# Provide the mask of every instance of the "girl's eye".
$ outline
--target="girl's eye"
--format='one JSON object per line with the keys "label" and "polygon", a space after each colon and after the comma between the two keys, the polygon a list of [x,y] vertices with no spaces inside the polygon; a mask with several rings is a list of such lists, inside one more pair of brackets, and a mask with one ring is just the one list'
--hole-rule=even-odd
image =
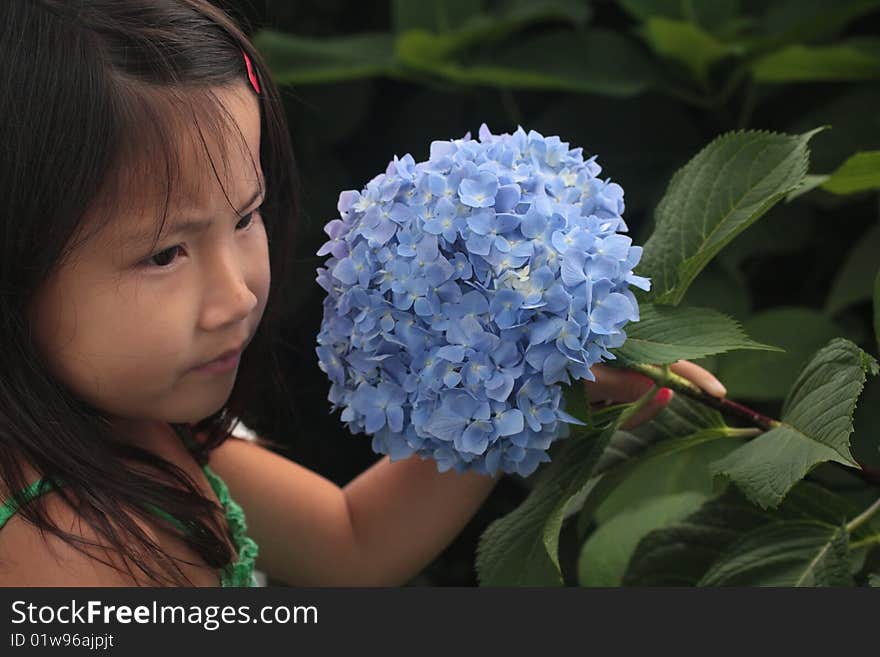
{"label": "girl's eye", "polygon": [[158,253],[152,256],[147,260],[147,264],[155,264],[159,268],[166,268],[173,260],[167,262],[163,262],[169,254],[173,254],[181,247],[175,246]]}
{"label": "girl's eye", "polygon": [[[181,245],[176,245],[155,254],[146,260],[145,263],[149,268],[166,269],[174,262],[174,258]],[[246,215],[238,222],[237,227],[241,227],[242,231],[249,229],[253,222],[253,215],[260,210],[258,209]],[[172,259],[168,260],[169,256]]]}

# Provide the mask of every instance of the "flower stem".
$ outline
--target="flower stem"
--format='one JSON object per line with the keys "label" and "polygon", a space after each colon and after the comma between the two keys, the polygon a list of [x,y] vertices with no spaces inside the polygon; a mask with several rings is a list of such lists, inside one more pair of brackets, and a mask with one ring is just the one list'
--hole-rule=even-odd
{"label": "flower stem", "polygon": [[753,438],[762,434],[763,430],[756,427],[739,428],[735,427],[725,427],[725,434],[727,437],[740,438]]}
{"label": "flower stem", "polygon": [[[742,428],[740,437],[752,438],[764,432],[783,425],[783,422],[764,415],[737,402],[708,394],[693,382],[671,371],[668,365],[661,366],[641,363],[617,364],[613,361],[606,361],[604,365],[635,371],[653,380],[656,384],[649,392],[652,398],[658,386],[668,387],[677,392],[724,413],[746,420],[761,430]],[[859,468],[833,462],[871,485],[880,485],[880,469],[858,461]],[[592,412],[591,418],[594,423],[598,423],[607,414],[611,414],[626,404],[620,404]],[[872,513],[878,509],[871,507]]]}
{"label": "flower stem", "polygon": [[696,400],[721,412],[741,418],[766,431],[782,425],[780,421],[766,416],[737,402],[724,398],[719,398],[707,393],[688,379],[668,370],[668,366],[664,367],[655,365],[638,363],[629,363],[624,367],[644,375],[653,380],[657,385],[668,387],[677,392]]}
{"label": "flower stem", "polygon": [[871,545],[880,543],[880,534],[876,534],[864,539],[850,543],[849,547],[850,551],[854,550]]}
{"label": "flower stem", "polygon": [[846,529],[850,534],[856,529],[869,520],[880,508],[880,497],[874,503],[858,516],[851,521],[846,525]]}

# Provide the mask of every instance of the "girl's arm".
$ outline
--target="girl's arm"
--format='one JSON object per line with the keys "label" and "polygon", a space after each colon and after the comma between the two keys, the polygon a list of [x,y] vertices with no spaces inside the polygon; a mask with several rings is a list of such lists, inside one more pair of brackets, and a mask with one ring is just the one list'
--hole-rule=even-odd
{"label": "girl's arm", "polygon": [[[460,474],[452,470],[440,474],[434,460],[423,461],[417,456],[393,463],[386,456],[342,488],[317,474],[273,452],[245,440],[232,437],[211,454],[210,464],[226,482],[232,495],[245,511],[251,537],[260,545],[257,567],[277,579],[293,585],[403,585],[432,561],[456,537],[501,478],[501,473],[492,478],[472,472]],[[590,400],[635,401],[652,387],[653,381],[634,372],[595,365],[596,380],[585,385]],[[690,361],[678,361],[669,368],[712,394],[723,398],[727,390],[711,373]],[[630,429],[655,417],[670,400],[662,398],[653,400],[624,426]]]}
{"label": "girl's arm", "polygon": [[265,448],[233,436],[211,454],[209,466],[226,481],[233,498],[241,505],[247,518],[248,534],[259,546],[257,568],[290,585],[363,586],[396,586],[406,583],[432,561],[457,536],[502,477],[450,471],[440,474],[434,461],[413,457],[392,463],[387,455],[342,488],[325,478]]}
{"label": "girl's arm", "polygon": [[470,472],[460,474],[453,470],[440,474],[434,460],[422,461],[417,455],[393,464],[387,456],[346,485],[344,491],[351,515],[354,534],[368,564],[376,563],[388,581],[405,583],[429,564],[452,542],[483,503],[502,476],[500,472],[493,477]]}

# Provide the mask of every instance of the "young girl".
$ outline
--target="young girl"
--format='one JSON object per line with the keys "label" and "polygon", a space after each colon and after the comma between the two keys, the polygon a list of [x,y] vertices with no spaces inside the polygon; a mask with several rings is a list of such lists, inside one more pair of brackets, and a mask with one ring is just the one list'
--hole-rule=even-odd
{"label": "young girl", "polygon": [[[454,539],[500,479],[472,473],[438,472],[436,462],[415,457],[392,463],[387,456],[342,488],[256,442],[231,435],[237,419],[265,388],[282,386],[272,347],[296,217],[291,146],[278,92],[261,59],[238,26],[205,0],[6,0],[0,4],[0,193],[3,199],[0,318],[0,584],[8,586],[254,585],[253,568],[290,585],[401,585],[410,580]],[[650,388],[650,380],[598,365],[588,391],[590,400],[633,401]],[[681,361],[672,368],[715,395],[725,389],[708,371]],[[669,399],[659,395],[629,426],[652,418]]]}

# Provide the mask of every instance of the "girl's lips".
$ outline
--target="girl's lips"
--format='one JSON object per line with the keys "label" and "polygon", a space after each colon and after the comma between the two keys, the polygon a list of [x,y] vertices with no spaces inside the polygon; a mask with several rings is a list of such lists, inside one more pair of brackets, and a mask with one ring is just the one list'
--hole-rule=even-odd
{"label": "girl's lips", "polygon": [[242,351],[240,347],[239,349],[231,352],[227,352],[227,355],[196,368],[195,371],[206,373],[224,373],[235,369],[239,362]]}

